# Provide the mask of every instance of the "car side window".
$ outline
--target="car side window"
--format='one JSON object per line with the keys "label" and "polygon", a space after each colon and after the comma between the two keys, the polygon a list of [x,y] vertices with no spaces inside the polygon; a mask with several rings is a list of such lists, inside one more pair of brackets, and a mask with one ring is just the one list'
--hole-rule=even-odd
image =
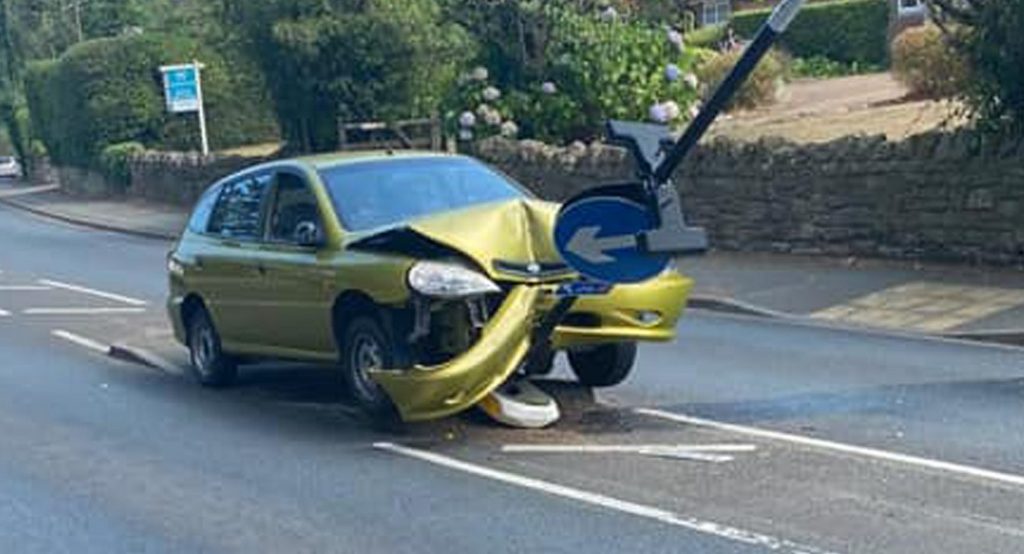
{"label": "car side window", "polygon": [[215,185],[206,190],[197,202],[189,219],[187,227],[190,231],[197,233],[207,233],[211,215],[215,204],[223,186]]}
{"label": "car side window", "polygon": [[264,175],[249,176],[229,183],[224,186],[211,216],[208,231],[211,234],[232,238],[252,240],[259,239],[262,235],[262,225],[265,202],[271,182],[271,175]]}
{"label": "car side window", "polygon": [[292,244],[301,243],[300,234],[304,225],[313,224],[317,230],[322,228],[317,198],[304,179],[294,174],[287,172],[278,172],[276,176],[277,185],[271,214],[269,220],[269,237],[271,241]]}

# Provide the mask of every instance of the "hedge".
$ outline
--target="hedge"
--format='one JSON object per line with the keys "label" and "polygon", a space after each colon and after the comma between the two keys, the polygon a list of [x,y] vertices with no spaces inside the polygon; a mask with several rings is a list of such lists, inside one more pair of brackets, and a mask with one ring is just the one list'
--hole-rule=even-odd
{"label": "hedge", "polygon": [[98,167],[102,153],[108,145],[134,141],[154,149],[197,149],[199,140],[196,118],[193,114],[167,114],[159,66],[199,59],[204,63],[203,80],[211,144],[217,149],[277,139],[277,130],[264,87],[256,72],[251,72],[191,39],[159,34],[148,34],[93,40],[81,43],[56,60],[30,64],[26,77],[26,92],[35,131],[45,144],[53,160],[59,164]]}
{"label": "hedge", "polygon": [[[780,44],[794,56],[805,58],[820,56],[839,62],[878,65],[887,64],[889,5],[886,0],[840,0],[810,4],[803,9],[780,40]],[[742,12],[735,14],[731,23],[738,36],[751,39],[770,13],[769,9]]]}

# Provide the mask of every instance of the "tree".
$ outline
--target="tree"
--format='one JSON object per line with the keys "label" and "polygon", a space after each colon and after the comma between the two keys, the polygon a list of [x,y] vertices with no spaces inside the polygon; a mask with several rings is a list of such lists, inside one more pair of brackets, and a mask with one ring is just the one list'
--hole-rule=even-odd
{"label": "tree", "polygon": [[938,23],[956,47],[965,54],[973,77],[969,89],[965,91],[965,97],[985,129],[1008,129],[1015,134],[1024,134],[1024,33],[1024,0],[931,0]]}

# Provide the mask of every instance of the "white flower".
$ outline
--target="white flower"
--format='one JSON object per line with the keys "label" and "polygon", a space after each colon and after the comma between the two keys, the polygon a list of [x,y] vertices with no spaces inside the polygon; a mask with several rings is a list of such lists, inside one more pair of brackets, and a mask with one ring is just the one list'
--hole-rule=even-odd
{"label": "white flower", "polygon": [[689,111],[689,115],[691,119],[695,119],[699,114],[701,110],[700,102],[696,102],[690,106]]}
{"label": "white flower", "polygon": [[474,127],[476,124],[477,119],[475,115],[470,111],[466,111],[461,114],[459,118],[459,123],[462,128],[467,129]]}
{"label": "white flower", "polygon": [[479,105],[476,110],[475,114],[478,118],[482,119],[486,118],[487,114],[493,109],[490,106],[484,103]]}
{"label": "white flower", "polygon": [[472,70],[470,75],[473,80],[478,81],[486,81],[489,77],[489,72],[487,68],[482,66],[478,66]]}
{"label": "white flower", "polygon": [[656,103],[650,107],[649,116],[652,121],[659,123],[667,123],[669,120],[668,111],[664,104],[660,103]]}
{"label": "white flower", "polygon": [[502,124],[500,132],[503,137],[508,138],[516,138],[519,133],[519,129],[517,124],[512,121],[507,121]]}
{"label": "white flower", "polygon": [[606,22],[614,22],[618,20],[619,15],[616,9],[612,6],[609,6],[603,10],[600,15],[601,19]]}
{"label": "white flower", "polygon": [[693,89],[697,89],[699,85],[699,81],[696,75],[692,73],[687,73],[683,78],[686,85]]}
{"label": "white flower", "polygon": [[674,64],[669,64],[665,70],[665,75],[667,80],[671,82],[675,82],[680,78],[681,74],[681,70],[678,65]]}
{"label": "white flower", "polygon": [[501,125],[502,121],[502,117],[500,113],[496,110],[490,109],[484,114],[484,119],[487,124],[491,126],[496,126]]}
{"label": "white flower", "polygon": [[458,138],[463,141],[469,141],[473,140],[474,136],[473,132],[468,129],[463,129],[459,131]]}
{"label": "white flower", "polygon": [[483,90],[482,94],[484,99],[490,102],[494,102],[501,98],[502,94],[498,88],[490,86]]}
{"label": "white flower", "polygon": [[663,103],[664,110],[668,120],[671,121],[675,120],[679,118],[681,114],[681,110],[679,105],[674,101],[669,100]]}
{"label": "white flower", "polygon": [[670,43],[678,49],[682,50],[684,46],[684,38],[683,34],[678,31],[674,29],[669,29],[667,33],[667,38]]}
{"label": "white flower", "polygon": [[558,91],[557,87],[555,83],[551,81],[546,81],[541,86],[541,91],[546,94],[553,95],[557,93]]}

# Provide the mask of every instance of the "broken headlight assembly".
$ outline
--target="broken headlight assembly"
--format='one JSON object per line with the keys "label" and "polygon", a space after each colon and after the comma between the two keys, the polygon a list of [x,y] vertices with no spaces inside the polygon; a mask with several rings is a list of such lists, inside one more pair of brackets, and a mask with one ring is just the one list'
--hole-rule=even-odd
{"label": "broken headlight assembly", "polygon": [[460,265],[448,263],[429,261],[419,261],[409,270],[408,277],[409,286],[418,293],[428,297],[449,300],[471,298],[501,291],[500,287],[484,275]]}

